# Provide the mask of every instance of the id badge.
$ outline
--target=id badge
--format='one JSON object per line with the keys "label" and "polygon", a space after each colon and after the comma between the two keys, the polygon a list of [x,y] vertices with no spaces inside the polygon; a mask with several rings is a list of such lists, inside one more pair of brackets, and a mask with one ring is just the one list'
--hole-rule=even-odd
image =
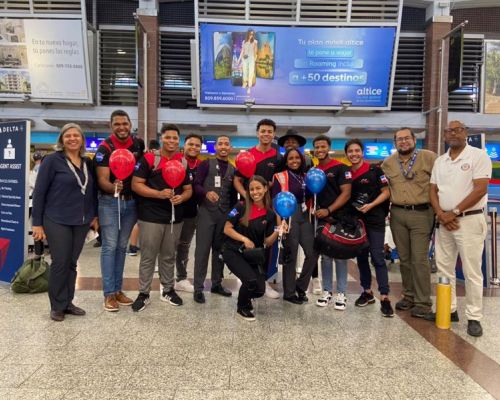
{"label": "id badge", "polygon": [[307,210],[307,206],[305,202],[301,204],[302,210],[302,212],[306,212]]}
{"label": "id badge", "polygon": [[221,188],[221,177],[219,176],[215,176],[215,188]]}

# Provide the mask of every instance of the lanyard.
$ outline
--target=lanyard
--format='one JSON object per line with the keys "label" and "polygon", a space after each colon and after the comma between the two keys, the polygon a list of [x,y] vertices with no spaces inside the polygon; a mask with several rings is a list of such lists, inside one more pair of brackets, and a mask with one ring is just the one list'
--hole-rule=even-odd
{"label": "lanyard", "polygon": [[83,171],[85,179],[85,183],[83,185],[79,175],[77,173],[74,166],[68,158],[66,158],[66,161],[68,166],[74,175],[80,188],[82,194],[85,195],[86,193],[87,186],[88,182],[88,171],[86,162],[82,158],[83,167]]}
{"label": "lanyard", "polygon": [[410,160],[407,171],[403,168],[403,163],[399,157],[398,156],[398,161],[400,166],[401,172],[406,179],[410,180],[414,178],[415,174],[412,170],[413,167],[419,150],[415,150]]}
{"label": "lanyard", "polygon": [[302,190],[303,196],[302,202],[306,201],[305,200],[305,191],[306,187],[305,182],[303,177],[299,175],[297,175],[290,170],[288,170],[289,175],[293,178],[299,183]]}

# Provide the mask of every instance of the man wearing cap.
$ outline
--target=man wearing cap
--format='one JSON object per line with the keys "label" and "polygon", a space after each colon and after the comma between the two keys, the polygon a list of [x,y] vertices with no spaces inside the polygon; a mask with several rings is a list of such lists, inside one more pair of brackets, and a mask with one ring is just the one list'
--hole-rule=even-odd
{"label": "man wearing cap", "polygon": [[[465,313],[468,320],[467,333],[472,336],[481,336],[483,332],[480,322],[482,315],[483,276],[481,269],[484,243],[487,233],[487,225],[483,209],[487,206],[487,195],[488,183],[492,173],[492,163],[485,150],[476,148],[467,144],[467,129],[461,121],[451,121],[444,131],[445,142],[450,146],[446,153],[437,158],[433,168],[430,183],[430,200],[437,217],[436,242],[436,261],[439,275],[448,278],[451,283],[452,291],[451,318],[454,323],[458,321],[456,294],[456,277],[455,270],[457,255],[460,255],[465,280],[466,294],[466,306]],[[435,313],[429,313],[424,319],[435,321]]]}

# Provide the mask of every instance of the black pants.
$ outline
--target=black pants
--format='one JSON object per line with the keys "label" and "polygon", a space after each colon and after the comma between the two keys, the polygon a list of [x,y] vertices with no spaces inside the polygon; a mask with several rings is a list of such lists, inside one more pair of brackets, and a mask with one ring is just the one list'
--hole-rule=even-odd
{"label": "black pants", "polygon": [[223,252],[223,257],[224,261],[230,270],[232,272],[241,280],[242,284],[239,291],[237,305],[238,309],[244,309],[249,307],[250,301],[253,298],[258,298],[263,296],[265,292],[265,276],[259,273],[257,267],[250,266],[239,251],[231,249],[225,249]]}
{"label": "black pants", "polygon": [[67,308],[74,298],[75,286],[77,274],[76,270],[77,262],[84,244],[86,235],[89,229],[89,224],[81,225],[63,225],[56,223],[45,217],[44,220],[44,228],[51,251],[51,255],[52,263],[50,268],[49,281],[49,298],[51,306],[51,310],[58,311],[62,311]]}

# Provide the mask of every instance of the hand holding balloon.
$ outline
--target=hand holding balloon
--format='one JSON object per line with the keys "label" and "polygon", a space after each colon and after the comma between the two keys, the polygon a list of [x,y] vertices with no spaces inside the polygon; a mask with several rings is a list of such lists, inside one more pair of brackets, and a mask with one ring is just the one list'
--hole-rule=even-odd
{"label": "hand holding balloon", "polygon": [[170,199],[173,197],[174,193],[175,192],[171,189],[162,189],[164,190],[158,191],[158,198],[161,199]]}

